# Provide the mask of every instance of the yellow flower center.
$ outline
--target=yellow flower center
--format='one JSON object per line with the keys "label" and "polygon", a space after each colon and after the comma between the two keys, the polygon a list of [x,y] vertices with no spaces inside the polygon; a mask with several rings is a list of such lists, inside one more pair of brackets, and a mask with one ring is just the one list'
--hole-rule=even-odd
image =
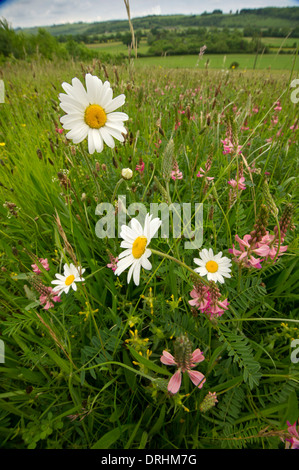
{"label": "yellow flower center", "polygon": [[218,266],[217,262],[216,262],[212,260],[207,262],[205,268],[206,266],[207,271],[211,273],[214,273],[218,271]]}
{"label": "yellow flower center", "polygon": [[132,251],[133,256],[138,259],[139,258],[144,254],[147,242],[147,238],[143,236],[141,236],[136,238],[133,244]]}
{"label": "yellow flower center", "polygon": [[99,129],[100,128],[104,126],[107,120],[107,116],[103,108],[99,105],[94,104],[88,106],[85,111],[84,118],[85,121],[87,125],[91,128]]}
{"label": "yellow flower center", "polygon": [[68,286],[72,284],[75,278],[75,276],[74,275],[70,275],[66,278],[65,282],[66,283],[64,284]]}

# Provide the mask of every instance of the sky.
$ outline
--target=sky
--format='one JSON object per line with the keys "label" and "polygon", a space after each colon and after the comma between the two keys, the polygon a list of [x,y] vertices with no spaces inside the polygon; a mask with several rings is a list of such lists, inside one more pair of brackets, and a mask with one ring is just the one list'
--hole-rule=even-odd
{"label": "sky", "polygon": [[[21,27],[42,26],[67,23],[75,23],[80,21],[90,23],[98,21],[103,21],[121,19],[127,19],[127,15],[124,2],[123,0],[54,0],[47,1],[43,0],[0,0],[0,18],[5,18],[13,28]],[[228,13],[231,9],[234,12],[243,8],[280,7],[284,7],[299,6],[299,0],[250,0],[225,0],[210,0],[209,2],[201,0],[189,0],[185,2],[181,0],[130,0],[131,18],[152,15],[183,14],[200,14],[206,11],[211,12],[215,9],[221,9],[224,13]]]}

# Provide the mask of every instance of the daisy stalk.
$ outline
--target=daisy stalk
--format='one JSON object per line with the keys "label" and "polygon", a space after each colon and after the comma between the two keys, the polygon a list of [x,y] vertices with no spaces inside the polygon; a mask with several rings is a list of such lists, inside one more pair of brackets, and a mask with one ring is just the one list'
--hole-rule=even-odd
{"label": "daisy stalk", "polygon": [[186,269],[190,272],[195,276],[201,280],[204,284],[208,286],[209,284],[209,282],[203,278],[193,269],[182,261],[170,255],[157,250],[152,248],[150,248],[151,252],[161,257],[163,257],[175,262],[181,266]]}

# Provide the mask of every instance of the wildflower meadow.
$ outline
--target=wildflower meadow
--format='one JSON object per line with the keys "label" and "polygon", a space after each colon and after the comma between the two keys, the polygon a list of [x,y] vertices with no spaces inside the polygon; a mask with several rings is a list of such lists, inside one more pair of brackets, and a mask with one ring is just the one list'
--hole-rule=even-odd
{"label": "wildflower meadow", "polygon": [[0,341],[0,447],[10,449],[170,449],[294,449],[299,447],[298,408],[299,359],[297,190],[298,172],[299,81],[294,71],[171,68],[136,66],[133,59],[117,66],[96,60],[84,62],[59,59],[52,61],[38,57],[30,61],[9,61],[0,66],[3,97],[0,107],[1,280]]}

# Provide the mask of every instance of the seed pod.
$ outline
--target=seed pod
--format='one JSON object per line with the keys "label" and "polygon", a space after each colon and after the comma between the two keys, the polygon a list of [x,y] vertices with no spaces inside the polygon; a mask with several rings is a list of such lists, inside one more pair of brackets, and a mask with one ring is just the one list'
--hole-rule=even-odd
{"label": "seed pod", "polygon": [[163,155],[162,166],[162,174],[165,181],[167,182],[170,180],[172,168],[173,168],[174,160],[174,144],[173,139],[170,139],[170,140],[167,145]]}

